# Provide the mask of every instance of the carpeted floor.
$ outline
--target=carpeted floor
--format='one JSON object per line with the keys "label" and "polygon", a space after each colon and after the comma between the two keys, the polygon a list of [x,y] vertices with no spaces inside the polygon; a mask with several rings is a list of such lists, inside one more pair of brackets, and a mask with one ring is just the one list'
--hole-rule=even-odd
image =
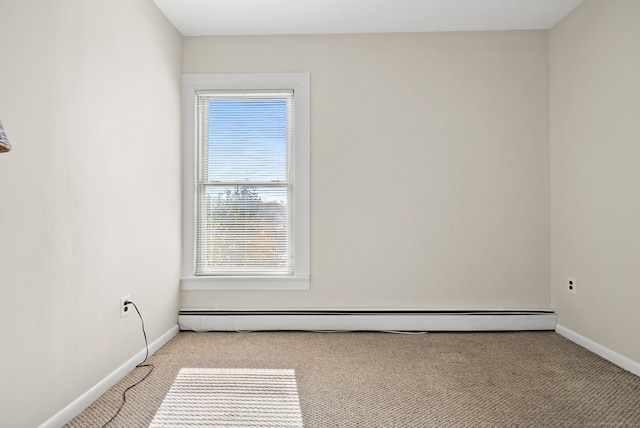
{"label": "carpeted floor", "polygon": [[[130,391],[124,410],[108,427],[148,427],[181,368],[258,368],[295,370],[304,428],[343,427],[537,427],[640,427],[640,378],[622,369],[552,332],[476,333],[432,333],[421,335],[361,332],[356,333],[268,332],[242,333],[200,333],[182,332],[148,359],[156,368],[146,381]],[[122,390],[146,374],[147,368],[139,368],[126,377],[66,426],[71,427],[101,427],[113,414],[120,403]]]}

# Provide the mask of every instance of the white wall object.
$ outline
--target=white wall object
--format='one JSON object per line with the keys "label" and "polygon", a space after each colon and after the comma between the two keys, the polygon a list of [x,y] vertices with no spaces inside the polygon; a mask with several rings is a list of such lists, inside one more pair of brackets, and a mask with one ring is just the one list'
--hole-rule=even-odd
{"label": "white wall object", "polygon": [[220,310],[186,310],[182,309],[179,316],[180,330],[205,331],[260,331],[283,330],[332,331],[511,331],[534,330],[555,330],[555,314],[549,310],[530,311],[508,310],[480,311],[423,311],[363,310],[303,310],[299,311],[285,310],[270,310],[226,311]]}

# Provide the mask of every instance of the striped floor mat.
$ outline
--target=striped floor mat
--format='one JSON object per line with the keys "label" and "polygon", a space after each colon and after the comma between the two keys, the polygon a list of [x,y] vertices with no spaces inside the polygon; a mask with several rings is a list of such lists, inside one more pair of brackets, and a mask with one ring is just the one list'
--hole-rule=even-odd
{"label": "striped floor mat", "polygon": [[182,368],[150,424],[149,428],[188,427],[223,427],[227,428],[254,427],[303,428],[303,423],[299,403],[295,372],[289,369],[231,369],[209,368]]}

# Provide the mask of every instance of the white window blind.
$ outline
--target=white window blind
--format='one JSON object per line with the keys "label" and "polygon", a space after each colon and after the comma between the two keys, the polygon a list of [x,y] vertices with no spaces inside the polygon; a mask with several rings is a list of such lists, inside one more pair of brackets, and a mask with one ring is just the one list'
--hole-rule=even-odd
{"label": "white window blind", "polygon": [[197,146],[195,274],[200,276],[231,275],[247,276],[256,275],[293,275],[294,234],[294,184],[293,180],[294,116],[294,95],[292,90],[274,91],[196,91],[196,132]]}

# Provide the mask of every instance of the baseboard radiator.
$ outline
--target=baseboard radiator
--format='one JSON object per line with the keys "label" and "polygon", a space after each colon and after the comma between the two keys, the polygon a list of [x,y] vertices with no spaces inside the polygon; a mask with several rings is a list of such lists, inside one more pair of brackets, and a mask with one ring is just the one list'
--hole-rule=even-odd
{"label": "baseboard radiator", "polygon": [[272,331],[284,330],[323,331],[515,331],[554,330],[556,325],[556,314],[551,310],[449,310],[445,311],[437,310],[222,310],[182,309],[179,313],[179,326],[182,331]]}

